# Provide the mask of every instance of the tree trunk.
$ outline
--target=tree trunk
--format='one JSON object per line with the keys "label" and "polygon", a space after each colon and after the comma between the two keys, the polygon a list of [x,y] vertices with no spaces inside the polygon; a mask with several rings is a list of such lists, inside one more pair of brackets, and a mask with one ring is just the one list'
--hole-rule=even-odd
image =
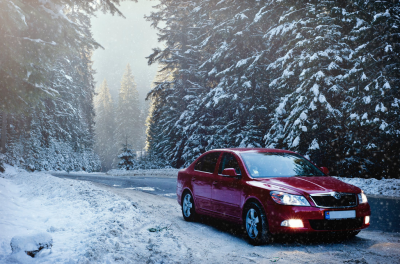
{"label": "tree trunk", "polygon": [[3,112],[2,117],[1,137],[0,147],[0,151],[1,153],[5,153],[6,151],[7,133],[7,116],[6,112]]}

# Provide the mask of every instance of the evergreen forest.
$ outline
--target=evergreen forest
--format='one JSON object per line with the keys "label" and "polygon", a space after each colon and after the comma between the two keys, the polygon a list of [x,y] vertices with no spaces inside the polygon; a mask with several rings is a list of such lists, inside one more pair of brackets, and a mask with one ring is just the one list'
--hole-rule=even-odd
{"label": "evergreen forest", "polygon": [[148,122],[147,142],[149,151],[174,167],[185,167],[203,152],[218,148],[277,148],[293,150],[306,156],[320,166],[327,166],[333,175],[356,177],[384,177],[399,178],[400,172],[400,79],[400,5],[398,0],[377,1],[361,0],[246,0],[160,0],[160,4],[147,18],[159,32],[159,40],[162,44],[148,58],[148,64],[159,63],[166,77],[158,80],[154,88],[147,96],[152,102],[152,112]]}
{"label": "evergreen forest", "polygon": [[118,9],[119,0],[53,0],[49,1],[35,0],[31,1],[9,0],[0,0],[0,113],[1,117],[0,166],[3,162],[30,170],[77,170],[94,171],[100,169],[100,159],[94,152],[94,109],[93,100],[95,96],[92,63],[91,58],[93,50],[102,46],[92,38],[90,19],[97,10],[123,16]]}
{"label": "evergreen forest", "polygon": [[[103,46],[94,39],[91,30],[91,19],[98,11],[124,17],[117,7],[122,0],[0,0],[0,171],[3,163],[18,166],[28,170],[103,171],[118,167],[122,169],[167,167],[184,168],[206,151],[218,148],[276,148],[296,151],[321,166],[328,167],[331,175],[351,177],[400,178],[400,2],[396,0],[245,0],[155,0],[153,11],[145,17],[151,25],[158,30],[159,44],[151,54],[143,54],[149,65],[158,64],[159,71],[147,96],[148,107],[142,108],[131,66],[127,65],[122,76],[118,97],[113,100],[106,80],[96,85],[92,59],[93,51]],[[148,154],[140,161],[135,161],[135,152],[145,148]]]}
{"label": "evergreen forest", "polygon": [[[94,102],[96,115],[95,120],[95,152],[99,155],[103,172],[117,167],[120,150],[124,153],[130,152],[128,156],[133,159],[136,155],[136,151],[142,151],[145,146],[145,136],[146,130],[145,121],[149,110],[142,109],[139,102],[139,95],[130,65],[128,64],[122,77],[119,91],[118,102],[114,103],[106,80],[104,80],[100,87]],[[122,168],[132,169],[132,167],[126,166]]]}

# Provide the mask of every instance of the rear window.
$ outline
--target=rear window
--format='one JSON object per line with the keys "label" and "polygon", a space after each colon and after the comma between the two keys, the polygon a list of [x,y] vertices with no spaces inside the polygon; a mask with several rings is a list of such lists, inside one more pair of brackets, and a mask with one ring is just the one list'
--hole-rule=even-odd
{"label": "rear window", "polygon": [[198,171],[208,172],[209,173],[213,173],[215,169],[219,156],[221,152],[214,152],[207,154],[200,159],[195,165],[194,169]]}

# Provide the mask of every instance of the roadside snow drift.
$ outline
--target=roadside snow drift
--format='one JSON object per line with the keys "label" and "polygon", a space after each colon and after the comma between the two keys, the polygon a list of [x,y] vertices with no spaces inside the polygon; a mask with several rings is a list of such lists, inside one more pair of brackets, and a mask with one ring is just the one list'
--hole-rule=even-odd
{"label": "roadside snow drift", "polygon": [[[121,199],[115,195],[92,185],[91,183],[60,179],[43,173],[28,173],[24,171],[18,171],[8,166],[6,172],[0,180],[0,193],[1,197],[0,212],[0,262],[6,263],[18,261],[25,263],[27,260],[52,263],[78,262],[93,261],[110,261],[123,260],[128,257],[134,259],[132,255],[137,244],[137,239],[144,239],[135,235],[135,227],[143,223],[145,219],[134,205],[125,199]],[[30,246],[28,242],[35,242],[35,236],[33,239],[28,237],[41,232],[51,234],[53,241],[53,247],[50,254],[42,257],[40,253],[34,258],[21,258],[12,253],[10,242],[17,242],[21,247]],[[124,244],[120,239],[124,236]],[[127,255],[127,251],[133,252]]]}
{"label": "roadside snow drift", "polygon": [[375,195],[391,196],[396,197],[400,197],[400,179],[383,179],[379,180],[372,178],[368,179],[358,178],[351,178],[335,177],[338,179],[349,184],[355,185],[363,190],[366,194]]}

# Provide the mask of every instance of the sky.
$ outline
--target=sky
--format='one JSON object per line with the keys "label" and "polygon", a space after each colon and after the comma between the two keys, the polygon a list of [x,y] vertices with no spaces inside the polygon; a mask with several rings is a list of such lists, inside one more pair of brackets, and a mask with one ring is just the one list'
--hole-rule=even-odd
{"label": "sky", "polygon": [[92,18],[92,32],[95,38],[105,49],[96,49],[92,57],[93,63],[93,67],[97,72],[95,75],[96,87],[99,87],[102,81],[106,79],[112,95],[114,99],[117,99],[121,81],[124,71],[128,63],[131,65],[133,73],[139,94],[139,99],[143,103],[147,93],[150,91],[151,83],[156,75],[157,65],[148,66],[146,57],[152,53],[152,49],[160,46],[157,40],[157,32],[144,17],[144,15],[149,15],[153,6],[157,5],[159,1],[139,0],[137,3],[133,2],[123,2],[119,8],[126,18],[115,15],[105,14],[99,12],[96,17]]}

